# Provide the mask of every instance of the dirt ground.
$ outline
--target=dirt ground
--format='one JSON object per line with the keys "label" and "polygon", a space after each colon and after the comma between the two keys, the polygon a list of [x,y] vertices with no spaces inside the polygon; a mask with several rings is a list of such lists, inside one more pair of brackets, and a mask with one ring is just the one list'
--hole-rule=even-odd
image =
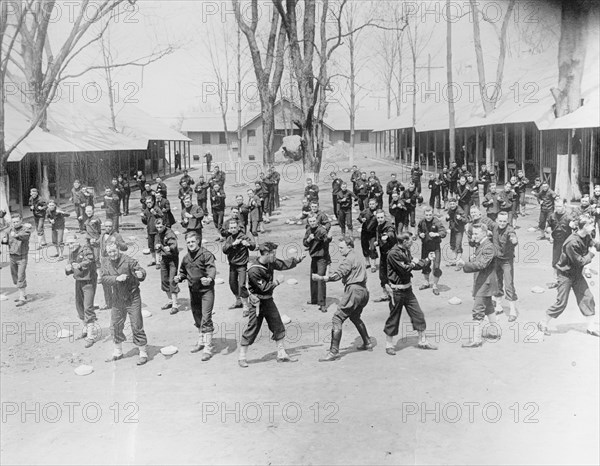
{"label": "dirt ground", "polygon": [[[555,290],[532,294],[532,286],[546,287],[554,275],[550,265],[551,245],[527,229],[536,223],[538,208],[531,206],[529,215],[519,220],[519,251],[515,277],[521,317],[512,325],[501,315],[502,338],[472,351],[460,347],[469,337],[472,276],[444,266],[439,297],[427,290],[415,291],[427,318],[429,338],[439,345],[439,351],[419,351],[408,318],[404,315],[395,358],[386,354],[383,326],[388,314],[388,303],[369,303],[362,316],[376,345],[372,352],[356,352],[359,336],[349,321],[344,328],[341,360],[329,364],[317,361],[328,350],[331,317],[342,291],[341,283],[328,284],[329,313],[308,305],[309,260],[283,275],[298,280],[296,285],[283,284],[274,292],[278,308],[293,320],[287,327],[287,347],[298,363],[278,365],[266,325],[258,341],[249,349],[249,369],[237,367],[238,343],[245,323],[240,310],[227,310],[233,300],[227,284],[217,285],[215,324],[216,355],[207,363],[189,351],[197,339],[185,286],[180,298],[187,309],[173,316],[159,308],[166,300],[160,289],[159,272],[152,268],[142,286],[142,300],[152,316],[144,319],[151,359],[144,367],[136,367],[137,353],[130,339],[124,345],[126,359],[111,364],[103,361],[112,352],[108,311],[97,311],[103,338],[88,350],[80,340],[56,338],[57,330],[69,328],[78,336],[81,329],[74,306],[74,280],[64,275],[64,264],[32,250],[28,270],[30,303],[22,308],[14,307],[15,292],[7,266],[1,269],[2,300],[1,389],[2,404],[1,455],[3,464],[539,464],[599,464],[599,340],[585,334],[585,324],[573,297],[550,337],[543,338],[534,327],[555,299]],[[304,226],[285,225],[285,218],[298,214],[303,184],[292,169],[285,171],[280,193],[288,197],[262,237],[279,242],[282,256],[300,247]],[[383,184],[400,168],[382,160],[357,160],[360,168],[376,170]],[[226,282],[228,268],[211,224],[204,234],[217,258],[219,274]],[[124,232],[124,237],[137,236],[130,249],[144,267],[149,259],[140,252],[145,246],[145,231],[139,229]],[[330,181],[321,180],[323,210],[331,212]],[[247,189],[227,181],[228,203]],[[138,192],[132,194],[133,214],[123,221],[139,223]],[[378,274],[368,274],[372,299],[380,294]],[[73,374],[79,364],[93,365],[94,373],[84,377]],[[158,350],[167,345],[177,345],[179,353],[165,358]],[[175,177],[167,181],[172,204],[177,206]],[[599,275],[589,279],[597,304]],[[449,305],[448,299],[455,296],[463,300],[461,305]],[[95,303],[104,304],[100,286]],[[340,254],[333,248],[334,269]],[[199,168],[190,173],[197,178]]]}

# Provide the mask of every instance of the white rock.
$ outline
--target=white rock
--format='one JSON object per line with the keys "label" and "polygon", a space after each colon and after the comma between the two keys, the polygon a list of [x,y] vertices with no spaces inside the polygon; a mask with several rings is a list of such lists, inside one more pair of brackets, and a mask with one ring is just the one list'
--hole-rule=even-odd
{"label": "white rock", "polygon": [[145,255],[149,255],[150,253],[150,249],[148,248],[146,248],[142,250],[142,253]]}
{"label": "white rock", "polygon": [[221,284],[225,283],[224,279],[220,278],[215,278],[215,283],[217,284]]}
{"label": "white rock", "polygon": [[541,287],[538,286],[534,286],[531,290],[531,292],[536,293],[544,293],[545,291],[545,289]]}
{"label": "white rock", "polygon": [[460,298],[456,297],[453,297],[448,300],[448,302],[449,304],[454,305],[458,305],[462,303],[462,300]]}
{"label": "white rock", "polygon": [[291,278],[287,280],[287,284],[292,285],[296,285],[298,284],[298,280]]}
{"label": "white rock", "polygon": [[286,325],[290,323],[291,323],[291,319],[288,315],[284,314],[280,316],[281,317],[283,324]]}
{"label": "white rock", "polygon": [[178,348],[172,345],[170,345],[160,349],[160,351],[163,355],[168,356],[176,354],[178,352]]}
{"label": "white rock", "polygon": [[533,232],[537,231],[537,229],[535,227],[531,227],[526,231]]}
{"label": "white rock", "polygon": [[152,313],[148,310],[146,309],[142,309],[142,313],[141,311],[143,317],[151,317],[152,315]]}
{"label": "white rock", "polygon": [[62,329],[57,333],[58,338],[68,338],[72,336],[73,335],[72,332],[67,329]]}
{"label": "white rock", "polygon": [[91,374],[94,370],[92,366],[86,365],[81,365],[75,369],[74,370],[75,374],[81,376],[83,376]]}

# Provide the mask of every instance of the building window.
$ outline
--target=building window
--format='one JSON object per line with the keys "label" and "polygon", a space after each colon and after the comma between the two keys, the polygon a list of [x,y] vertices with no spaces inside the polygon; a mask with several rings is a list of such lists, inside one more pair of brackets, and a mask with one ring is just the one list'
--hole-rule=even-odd
{"label": "building window", "polygon": [[211,144],[210,132],[203,132],[202,135],[202,144]]}
{"label": "building window", "polygon": [[247,141],[250,142],[251,138],[255,138],[256,136],[256,131],[253,129],[248,129],[247,132]]}
{"label": "building window", "polygon": [[368,143],[369,141],[369,132],[367,131],[361,131],[360,140],[361,143]]}
{"label": "building window", "polygon": [[221,132],[220,134],[219,132],[219,144],[226,144],[226,141],[225,132]]}
{"label": "building window", "polygon": [[343,141],[347,143],[350,143],[351,135],[350,131],[344,131],[343,134]]}

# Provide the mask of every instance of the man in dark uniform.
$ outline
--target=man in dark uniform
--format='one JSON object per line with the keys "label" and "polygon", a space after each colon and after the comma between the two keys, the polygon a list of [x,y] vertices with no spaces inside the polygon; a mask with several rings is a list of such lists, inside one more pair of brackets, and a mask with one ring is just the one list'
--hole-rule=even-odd
{"label": "man in dark uniform", "polygon": [[207,206],[208,191],[210,187],[209,183],[205,181],[204,176],[200,175],[198,181],[194,189],[195,193],[196,191],[198,207],[199,205],[203,211],[203,212],[208,213]]}
{"label": "man in dark uniform", "polygon": [[373,347],[366,327],[361,318],[361,314],[369,299],[369,292],[366,286],[367,277],[364,260],[355,253],[353,238],[346,236],[339,241],[339,250],[343,259],[338,269],[328,275],[323,276],[312,274],[312,280],[325,282],[341,280],[344,286],[344,294],[332,319],[331,344],[329,352],[319,361],[324,362],[333,361],[339,358],[339,349],[342,337],[342,329],[344,321],[349,318],[358,331],[364,343],[356,349],[370,351]]}
{"label": "man in dark uniform", "polygon": [[178,191],[178,197],[180,200],[181,207],[183,210],[184,206],[184,200],[187,196],[191,198],[193,194],[193,190],[186,180],[182,180],[180,183],[180,187]]}
{"label": "man in dark uniform", "polygon": [[384,210],[376,210],[376,217],[377,224],[376,231],[376,246],[379,247],[380,257],[379,273],[380,283],[383,295],[373,301],[378,302],[388,301],[390,297],[387,290],[386,285],[388,283],[387,270],[387,255],[389,251],[396,243],[396,235],[395,228],[391,223],[386,220]]}
{"label": "man in dark uniform", "polygon": [[99,282],[112,288],[113,305],[111,313],[111,328],[115,347],[112,355],[106,362],[116,361],[123,358],[122,342],[126,340],[123,329],[128,314],[133,336],[133,342],[139,349],[139,358],[136,365],[144,365],[148,362],[147,339],[143,326],[143,320],[141,309],[140,282],[146,279],[146,271],[140,266],[136,260],[127,255],[120,252],[116,243],[110,241],[106,246],[106,251],[108,255],[108,259],[102,262],[101,275]]}
{"label": "man in dark uniform", "polygon": [[456,162],[452,162],[449,172],[449,195],[457,195],[457,186],[460,175],[460,169]]}
{"label": "man in dark uniform", "polygon": [[402,192],[401,198],[404,204],[406,211],[404,218],[404,226],[406,230],[411,231],[407,229],[410,221],[410,228],[412,229],[416,227],[416,209],[419,198],[419,194],[416,189],[414,183],[410,182],[407,189]]}
{"label": "man in dark uniform", "polygon": [[[127,251],[128,247],[121,234],[115,231],[113,222],[109,219],[104,222],[104,231],[101,235],[99,241],[100,263],[107,259],[108,255],[106,251],[106,245],[110,242],[116,243],[119,250],[124,252]],[[105,303],[101,310],[104,310],[112,308],[112,287],[103,284],[103,288]]]}
{"label": "man in dark uniform", "polygon": [[479,180],[483,186],[483,195],[485,196],[488,192],[489,186],[492,180],[492,178],[491,174],[488,169],[487,165],[482,165],[480,171],[479,176]]}
{"label": "man in dark uniform", "polygon": [[115,231],[119,231],[120,204],[120,198],[116,192],[112,191],[110,187],[106,187],[105,190],[103,207],[105,210],[107,220],[112,220],[113,222]]}
{"label": "man in dark uniform", "polygon": [[73,187],[71,190],[71,194],[70,201],[74,203],[75,215],[78,220],[79,226],[79,232],[83,233],[84,229],[83,222],[83,215],[86,204],[86,200],[83,194],[81,186],[80,181],[76,179],[73,183]]}
{"label": "man in dark uniform", "polygon": [[181,222],[180,222],[186,233],[192,231],[196,232],[200,239],[200,243],[202,240],[202,231],[203,227],[202,220],[205,214],[203,210],[198,206],[192,204],[192,200],[189,196],[184,198],[184,207],[181,212]]}
{"label": "man in dark uniform", "polygon": [[210,151],[204,155],[204,157],[206,160],[206,165],[207,173],[209,173],[211,172],[211,168],[213,157]]}
{"label": "man in dark uniform", "polygon": [[497,188],[496,183],[490,183],[489,187],[489,191],[486,193],[482,202],[482,206],[486,208],[486,216],[493,221],[495,221],[498,213],[500,210],[500,200],[499,196],[497,192]]}
{"label": "man in dark uniform", "polygon": [[363,255],[367,264],[366,269],[370,268],[372,273],[376,272],[376,261],[378,256],[375,244],[376,240],[377,218],[376,220],[377,203],[376,199],[370,199],[369,202],[368,207],[359,214],[358,221],[362,224],[360,240],[361,240],[361,247]]}
{"label": "man in dark uniform", "polygon": [[117,179],[120,189],[122,193],[122,197],[121,197],[123,209],[123,215],[129,215],[129,201],[131,192],[131,188],[129,184],[129,180],[122,174],[119,174],[118,179]]}
{"label": "man in dark uniform", "polygon": [[83,328],[81,337],[85,339],[85,347],[89,348],[95,343],[97,335],[95,329],[95,323],[97,319],[94,309],[94,301],[98,279],[97,266],[93,251],[91,247],[83,237],[81,243],[78,247],[71,251],[68,264],[65,269],[67,275],[73,275],[75,282],[75,296],[76,308],[79,318],[83,324]]}
{"label": "man in dark uniform", "polygon": [[9,249],[10,270],[13,283],[17,288],[19,292],[19,297],[15,300],[18,307],[25,305],[27,301],[26,286],[27,288],[26,272],[28,260],[30,238],[32,231],[32,225],[28,223],[23,223],[22,215],[16,212],[11,214],[11,218],[12,226],[4,229],[4,234],[2,238],[2,244],[7,244]]}
{"label": "man in dark uniform", "polygon": [[195,324],[201,334],[197,344],[190,352],[195,353],[203,350],[202,361],[207,361],[211,358],[213,349],[212,338],[214,329],[212,317],[215,295],[214,289],[216,273],[215,258],[212,253],[200,245],[200,239],[194,231],[185,235],[188,252],[181,262],[179,274],[173,279],[176,284],[184,280],[188,281],[191,308]]}
{"label": "man in dark uniform", "polygon": [[474,273],[473,295],[474,299],[473,318],[476,324],[474,328],[474,334],[471,341],[462,346],[466,348],[474,348],[481,347],[483,343],[482,338],[482,328],[481,323],[486,315],[491,325],[497,325],[496,315],[492,298],[498,291],[498,286],[495,257],[496,253],[494,245],[489,238],[486,224],[480,224],[473,227],[473,238],[474,242],[478,243],[476,250],[470,261],[461,264],[465,273]]}
{"label": "man in dark uniform", "polygon": [[382,210],[383,204],[383,192],[380,182],[374,177],[370,177],[368,183],[368,198],[377,200],[377,208]]}
{"label": "man in dark uniform", "polygon": [[143,209],[146,204],[146,199],[149,197],[154,197],[155,193],[155,191],[151,188],[151,184],[148,182],[146,182],[141,192],[140,198],[141,208]]}
{"label": "man in dark uniform", "polygon": [[412,257],[410,250],[413,242],[411,233],[404,232],[399,235],[397,243],[392,247],[387,255],[387,279],[386,287],[389,293],[390,299],[389,307],[390,313],[383,330],[386,335],[386,353],[391,356],[396,354],[393,338],[399,333],[399,325],[403,306],[406,308],[414,330],[418,332],[419,337],[418,348],[436,350],[437,347],[428,342],[425,335],[426,325],[425,317],[413,292],[411,280],[413,270],[421,270],[424,266],[429,266],[435,258],[435,252],[430,252],[427,258],[420,260]]}
{"label": "man in dark uniform", "polygon": [[175,151],[174,157],[175,161],[175,165],[174,167],[175,171],[181,169],[181,155],[179,151]]}
{"label": "man in dark uniform", "polygon": [[240,367],[247,368],[247,348],[253,344],[260,331],[264,319],[266,320],[272,334],[272,338],[277,344],[277,362],[296,362],[287,355],[285,348],[285,327],[273,298],[274,289],[283,282],[283,277],[273,278],[273,274],[276,269],[281,271],[293,268],[304,259],[305,253],[298,258],[291,258],[284,261],[276,258],[277,243],[266,242],[259,245],[260,256],[252,260],[248,268],[249,314],[248,324],[242,336],[238,361]]}
{"label": "man in dark uniform", "polygon": [[457,262],[462,259],[463,248],[462,244],[465,230],[465,226],[468,221],[467,213],[460,207],[458,205],[456,198],[450,197],[448,204],[448,211],[446,219],[449,223],[450,235],[450,249],[456,255],[449,263],[450,266],[456,266]]}
{"label": "man in dark uniform", "polygon": [[411,169],[411,181],[415,186],[415,188],[420,195],[421,193],[421,177],[423,176],[423,172],[418,161],[415,161],[414,165]]}
{"label": "man in dark uniform", "polygon": [[192,177],[188,174],[188,170],[184,168],[182,177],[180,179],[179,183],[181,186],[183,182],[186,182],[189,187],[191,188],[194,184],[195,183]]}
{"label": "man in dark uniform", "polygon": [[45,234],[44,225],[47,207],[47,201],[40,197],[37,188],[31,188],[29,202],[30,210],[32,211],[38,238],[38,249],[47,245]]}
{"label": "man in dark uniform", "polygon": [[281,176],[272,165],[269,170],[270,177],[273,181],[273,188],[274,186],[273,195],[273,204],[274,208],[279,208],[280,206],[279,184],[281,179]]}
{"label": "man in dark uniform", "polygon": [[576,298],[579,309],[586,319],[587,323],[587,334],[598,337],[599,333],[594,322],[595,310],[595,303],[593,295],[583,274],[583,268],[592,262],[595,254],[589,249],[593,246],[598,251],[600,251],[600,241],[593,239],[592,234],[595,228],[593,219],[589,216],[585,215],[576,219],[577,231],[569,236],[564,242],[560,258],[555,267],[558,271],[557,302],[548,309],[546,322],[539,322],[538,327],[546,336],[550,335],[548,326],[552,319],[558,318],[566,308],[571,289]]}
{"label": "man in dark uniform", "polygon": [[156,191],[155,197],[156,201],[156,207],[162,211],[165,224],[170,229],[176,222],[173,214],[171,210],[170,203],[168,199],[166,199],[160,191]]}
{"label": "man in dark uniform", "polygon": [[163,198],[167,199],[167,191],[168,193],[167,185],[164,183],[160,177],[159,176],[156,180],[157,185],[155,190],[157,193],[161,193]]}
{"label": "man in dark uniform", "polygon": [[146,183],[146,178],[141,169],[136,172],[138,173],[133,176],[133,178],[137,183],[141,194],[144,191]]}
{"label": "man in dark uniform", "polygon": [[516,303],[518,299],[514,283],[514,251],[515,247],[518,243],[518,239],[514,228],[509,224],[507,212],[500,212],[495,223],[491,229],[492,235],[492,241],[496,250],[496,268],[498,279],[498,292],[496,295],[496,310],[502,312],[501,300],[504,295],[509,303],[510,309],[508,320],[510,322],[516,321],[518,314]]}
{"label": "man in dark uniform", "polygon": [[[310,205],[310,209],[309,217],[314,215],[317,219],[317,224],[323,226],[328,234],[329,234],[331,227],[331,223],[328,216],[324,212],[320,211],[319,207],[319,203],[316,201],[312,201]],[[306,227],[307,228],[309,227],[308,218],[307,216]]]}
{"label": "man in dark uniform", "polygon": [[393,192],[390,201],[389,206],[389,210],[390,214],[394,220],[394,222],[397,234],[403,232],[407,215],[406,208],[404,204],[404,201],[400,198],[400,194],[396,192]]}
{"label": "man in dark uniform", "polygon": [[368,183],[366,172],[362,172],[359,178],[355,182],[353,190],[358,199],[359,212],[361,212],[366,209],[368,205],[367,200],[369,193],[369,181]]}
{"label": "man in dark uniform", "polygon": [[166,223],[165,218],[157,218],[155,224],[157,232],[155,247],[156,252],[160,257],[161,285],[161,290],[165,292],[170,301],[161,307],[162,310],[171,309],[170,314],[173,315],[179,311],[178,301],[179,286],[174,282],[174,278],[177,274],[179,263],[179,251],[178,247],[177,236]]}
{"label": "man in dark uniform", "polygon": [[333,212],[335,217],[338,218],[338,195],[342,188],[343,181],[339,178],[337,176],[336,172],[331,172],[330,177],[332,181],[332,198]]}
{"label": "man in dark uniform", "polygon": [[[436,256],[432,264],[428,264],[423,267],[422,272],[426,282],[418,288],[421,290],[429,288],[433,285],[433,295],[439,295],[439,291],[437,285],[442,273],[440,268],[441,256],[441,240],[446,237],[447,232],[444,226],[440,220],[433,216],[433,211],[428,205],[424,210],[424,219],[419,222],[418,229],[418,234],[422,241],[422,248],[421,259],[428,258],[430,252],[435,252]],[[430,285],[430,275],[433,269],[433,283]]]}
{"label": "man in dark uniform", "polygon": [[540,186],[539,190],[536,195],[540,204],[540,213],[538,227],[541,232],[541,235],[538,239],[540,240],[545,239],[545,231],[548,219],[552,213],[554,209],[554,200],[559,196],[550,189],[547,182],[543,182]]}
{"label": "man in dark uniform", "polygon": [[226,195],[223,188],[219,183],[215,183],[211,189],[210,193],[212,214],[215,227],[218,231],[222,228],[223,220],[224,220],[225,204]]}
{"label": "man in dark uniform", "polygon": [[566,210],[565,199],[556,199],[553,213],[548,217],[548,226],[545,232],[551,235],[550,241],[553,245],[552,256],[552,261],[551,265],[554,270],[556,280],[548,285],[549,289],[558,287],[558,270],[556,269],[556,265],[561,256],[563,244],[567,238],[571,235],[572,231],[570,224],[573,218]]}
{"label": "man in dark uniform", "polygon": [[353,192],[347,189],[347,182],[342,182],[340,190],[337,195],[337,203],[338,211],[337,216],[342,235],[346,234],[347,229],[352,236],[353,230],[352,207],[353,201],[356,197]]}
{"label": "man in dark uniform", "polygon": [[318,202],[319,200],[319,187],[313,183],[312,179],[308,178],[306,181],[305,192],[304,190],[304,195],[311,203],[314,201]]}
{"label": "man in dark uniform", "polygon": [[356,195],[356,184],[358,180],[359,180],[361,176],[361,172],[355,164],[351,169],[351,175],[350,180],[352,184],[353,191]]}
{"label": "man in dark uniform", "polygon": [[98,264],[100,264],[100,238],[102,231],[102,222],[99,217],[95,216],[94,207],[89,205],[85,207],[84,220],[85,235],[94,252],[94,255]]}
{"label": "man in dark uniform", "polygon": [[249,308],[248,303],[248,291],[246,285],[247,268],[249,260],[249,251],[255,251],[256,245],[251,238],[241,231],[240,226],[240,222],[236,219],[230,219],[228,229],[229,236],[225,240],[222,250],[227,257],[229,265],[229,283],[230,289],[236,298],[235,302],[229,309],[243,308],[243,316],[247,317]]}
{"label": "man in dark uniform", "polygon": [[399,194],[405,189],[401,182],[397,180],[395,172],[390,175],[392,179],[387,183],[386,189],[386,193],[388,196],[388,204],[391,208],[392,200],[392,194],[395,193]]}
{"label": "man in dark uniform", "polygon": [[[303,241],[303,245],[307,248],[311,259],[311,267],[310,265],[311,274],[326,275],[327,267],[331,261],[329,253],[329,244],[331,240],[328,236],[325,228],[319,224],[316,215],[309,215],[308,220],[308,224]],[[306,303],[312,305],[318,305],[321,312],[327,312],[326,299],[326,286],[324,282],[316,282],[311,280],[310,285],[310,300]]]}

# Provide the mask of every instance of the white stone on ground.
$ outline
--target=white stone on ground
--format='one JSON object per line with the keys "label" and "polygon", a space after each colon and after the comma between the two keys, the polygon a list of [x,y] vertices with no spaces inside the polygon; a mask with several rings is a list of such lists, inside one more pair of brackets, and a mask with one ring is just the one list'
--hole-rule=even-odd
{"label": "white stone on ground", "polygon": [[287,284],[291,285],[295,285],[298,284],[298,280],[294,279],[295,278],[291,278],[287,280]]}
{"label": "white stone on ground", "polygon": [[74,372],[76,375],[83,376],[91,374],[94,370],[92,366],[86,365],[81,365],[74,369]]}
{"label": "white stone on ground", "polygon": [[220,278],[215,278],[215,283],[217,284],[221,284],[225,283],[224,279]]}
{"label": "white stone on ground", "polygon": [[448,300],[448,302],[449,304],[454,305],[458,305],[462,303],[462,300],[460,298],[456,297],[453,297]]}
{"label": "white stone on ground", "polygon": [[72,332],[67,329],[62,329],[57,333],[58,338],[68,338],[72,336],[73,335]]}
{"label": "white stone on ground", "polygon": [[545,289],[539,286],[534,286],[531,290],[531,292],[536,293],[544,293],[545,291]]}
{"label": "white stone on ground", "polygon": [[151,317],[152,315],[152,313],[148,310],[146,309],[142,309],[142,313],[141,311],[143,317]]}
{"label": "white stone on ground", "polygon": [[176,346],[170,345],[160,349],[160,351],[163,355],[168,356],[176,354],[178,352],[178,348]]}
{"label": "white stone on ground", "polygon": [[280,316],[281,317],[283,324],[286,325],[290,323],[291,323],[291,319],[288,315],[284,314]]}

